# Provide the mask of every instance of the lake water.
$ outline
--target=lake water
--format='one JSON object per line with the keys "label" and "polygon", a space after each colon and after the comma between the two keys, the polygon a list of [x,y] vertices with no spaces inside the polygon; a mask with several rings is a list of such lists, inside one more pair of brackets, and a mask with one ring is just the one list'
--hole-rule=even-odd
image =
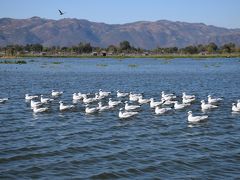
{"label": "lake water", "polygon": [[[4,104],[0,104],[0,179],[117,179],[167,179],[171,178],[180,179],[218,179],[223,178],[234,179],[240,177],[240,114],[232,114],[230,105],[240,99],[240,58],[212,59],[175,59],[171,60],[149,59],[79,59],[69,58],[63,59],[57,58],[45,59],[37,58],[35,59],[26,59],[27,63],[22,65],[8,64],[0,64],[0,97],[10,97],[9,101]],[[170,113],[162,116],[155,115],[148,105],[143,105],[140,112],[137,116],[127,120],[119,120],[118,111],[121,106],[111,111],[104,112],[94,115],[85,115],[83,103],[77,103],[75,111],[65,112],[59,112],[59,99],[72,105],[72,93],[77,92],[88,93],[96,93],[100,89],[113,92],[111,98],[116,99],[116,90],[128,92],[144,93],[144,97],[148,98],[153,97],[159,101],[161,92],[174,93],[180,98],[183,92],[196,95],[197,101],[187,109]],[[24,99],[26,93],[31,94],[43,95],[49,97],[52,89],[64,91],[64,95],[53,101],[50,113],[34,114]],[[194,115],[202,115],[200,108],[200,100],[207,99],[208,94],[217,97],[223,97],[224,101],[215,110],[207,112],[209,119],[203,123],[191,124],[187,123],[187,111],[192,110]]]}

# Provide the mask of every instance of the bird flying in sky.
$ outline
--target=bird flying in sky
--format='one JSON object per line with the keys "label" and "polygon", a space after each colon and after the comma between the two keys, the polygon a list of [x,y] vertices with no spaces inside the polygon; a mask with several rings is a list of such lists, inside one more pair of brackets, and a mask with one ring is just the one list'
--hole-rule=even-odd
{"label": "bird flying in sky", "polygon": [[66,13],[64,12],[62,12],[62,11],[58,9],[58,10],[61,16],[62,15]]}

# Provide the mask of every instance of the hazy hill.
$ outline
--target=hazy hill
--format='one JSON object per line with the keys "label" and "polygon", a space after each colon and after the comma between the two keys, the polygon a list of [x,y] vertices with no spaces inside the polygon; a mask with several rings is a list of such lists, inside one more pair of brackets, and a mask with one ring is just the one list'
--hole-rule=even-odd
{"label": "hazy hill", "polygon": [[72,19],[66,19],[56,20],[44,19],[37,17],[33,17],[29,19],[20,19],[0,18],[0,46],[3,46],[11,44],[27,44],[40,43],[46,46],[50,46],[54,45],[59,46],[69,46],[78,44],[80,42],[89,42],[95,46],[106,47],[112,44],[117,45],[124,40],[128,40],[133,46],[149,49],[157,47],[170,47],[175,46],[180,47],[184,47],[188,45],[205,44],[210,42],[214,42],[218,45],[222,45],[226,43],[232,42],[240,46],[240,29],[230,29],[212,26],[208,26],[202,23],[197,23],[175,22],[163,20],[154,22],[142,21],[125,24],[114,24],[114,25],[102,23],[91,22],[86,20]]}

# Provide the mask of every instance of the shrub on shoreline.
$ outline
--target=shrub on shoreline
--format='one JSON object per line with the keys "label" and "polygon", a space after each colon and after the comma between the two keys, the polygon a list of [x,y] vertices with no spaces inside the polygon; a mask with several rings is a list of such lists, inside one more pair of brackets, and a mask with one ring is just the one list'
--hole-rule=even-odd
{"label": "shrub on shoreline", "polygon": [[0,64],[27,64],[27,62],[23,60],[12,61],[10,60],[3,60],[5,61],[0,61]]}

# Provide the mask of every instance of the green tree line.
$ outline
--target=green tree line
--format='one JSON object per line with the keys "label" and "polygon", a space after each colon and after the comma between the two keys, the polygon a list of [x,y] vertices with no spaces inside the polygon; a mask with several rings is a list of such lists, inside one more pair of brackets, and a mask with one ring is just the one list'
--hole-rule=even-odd
{"label": "green tree line", "polygon": [[12,56],[17,55],[33,53],[45,53],[50,55],[63,54],[74,54],[78,55],[85,54],[89,54],[94,52],[98,53],[104,51],[108,53],[115,54],[119,54],[123,53],[130,54],[153,53],[160,54],[212,54],[216,53],[220,54],[227,53],[240,53],[240,48],[233,43],[227,43],[222,46],[218,46],[212,42],[208,44],[204,45],[201,44],[197,45],[193,45],[182,48],[174,47],[158,47],[154,49],[150,50],[143,49],[141,48],[137,48],[133,46],[127,41],[123,41],[116,45],[110,45],[106,48],[96,47],[93,46],[89,43],[85,43],[81,42],[77,45],[69,47],[62,47],[58,46],[44,47],[43,45],[39,44],[16,45],[8,45],[4,47],[0,47],[0,50],[3,54]]}

